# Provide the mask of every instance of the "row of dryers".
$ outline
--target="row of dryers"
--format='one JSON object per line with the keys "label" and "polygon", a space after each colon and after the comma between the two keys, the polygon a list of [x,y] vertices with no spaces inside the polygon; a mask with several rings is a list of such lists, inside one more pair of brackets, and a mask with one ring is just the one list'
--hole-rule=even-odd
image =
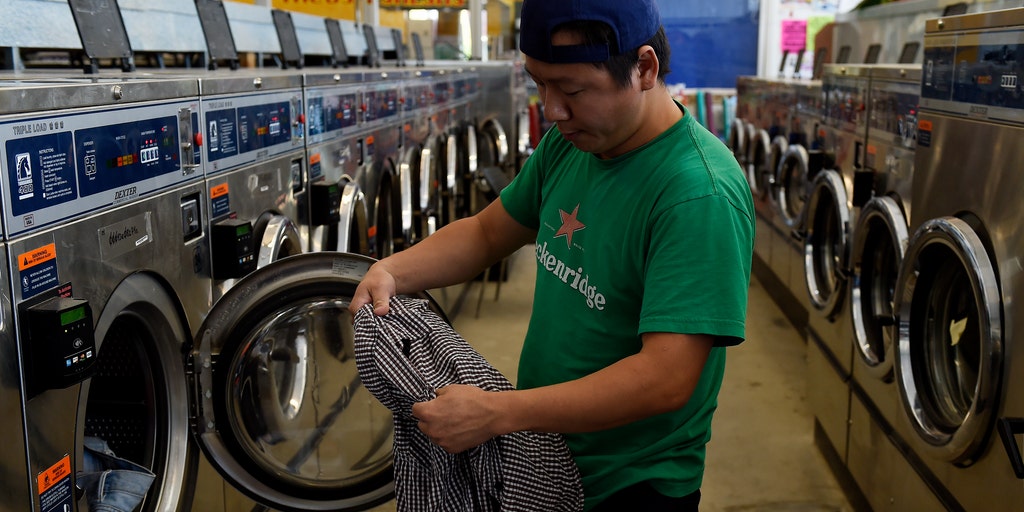
{"label": "row of dryers", "polygon": [[[90,510],[120,485],[139,496],[137,510],[251,510],[260,505],[278,510],[361,510],[391,498],[393,488],[391,416],[361,386],[355,369],[348,299],[373,259],[403,249],[493,197],[494,191],[480,168],[497,169],[510,176],[525,156],[528,135],[511,144],[507,133],[529,133],[515,125],[522,78],[519,64],[498,61],[474,66],[340,71],[223,70],[193,73],[99,75],[89,78],[40,73],[0,78],[0,157],[2,164],[3,238],[0,242],[0,434],[8,444],[0,461],[0,511]],[[145,476],[153,483],[132,489]]]}
{"label": "row of dryers", "polygon": [[[1023,285],[1020,260],[1024,253],[1016,194],[1021,188],[1020,174],[1013,170],[1024,116],[1018,50],[1024,49],[1024,9],[932,19],[927,25],[923,66],[828,66],[821,82],[799,84],[775,82],[769,88],[740,83],[741,104],[746,93],[749,107],[737,113],[758,120],[757,112],[782,111],[764,98],[780,98],[790,105],[790,131],[762,123],[733,137],[733,149],[752,172],[752,189],[763,194],[759,235],[788,242],[783,265],[777,265],[776,252],[759,252],[765,266],[807,309],[809,399],[820,445],[854,482],[874,510],[1015,510],[1024,505],[1024,466],[1019,455],[1024,409],[1022,356],[1016,329],[1024,314],[1016,295]],[[799,92],[779,93],[791,88],[818,90],[820,110],[809,125],[800,121]],[[782,136],[789,149],[760,150],[769,134]],[[792,274],[800,271],[804,287],[801,295],[794,289]]]}

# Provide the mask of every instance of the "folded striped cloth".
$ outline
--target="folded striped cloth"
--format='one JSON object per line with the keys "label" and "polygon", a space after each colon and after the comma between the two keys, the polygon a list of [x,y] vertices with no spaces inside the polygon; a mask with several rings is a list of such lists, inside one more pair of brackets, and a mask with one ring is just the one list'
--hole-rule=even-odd
{"label": "folded striped cloth", "polygon": [[496,437],[477,447],[458,454],[451,454],[434,444],[419,430],[411,412],[413,403],[436,398],[434,390],[452,384],[472,385],[488,391],[509,391],[515,388],[421,299],[397,297],[391,299],[389,315],[376,316],[371,305],[362,307],[355,316],[355,356],[359,375],[365,387],[393,413],[395,427],[394,454],[397,509],[401,512],[478,512],[497,511],[550,512],[583,510],[583,495],[579,472],[562,436],[558,434],[522,431]]}

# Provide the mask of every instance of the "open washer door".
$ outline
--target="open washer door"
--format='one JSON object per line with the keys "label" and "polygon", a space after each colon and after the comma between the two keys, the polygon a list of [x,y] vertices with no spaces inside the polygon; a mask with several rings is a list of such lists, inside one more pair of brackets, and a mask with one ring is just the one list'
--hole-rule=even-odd
{"label": "open washer door", "polygon": [[806,206],[804,246],[805,280],[811,305],[827,318],[832,319],[838,312],[848,275],[850,241],[851,215],[843,179],[836,170],[820,171],[814,181],[814,187]]}
{"label": "open washer door", "polygon": [[896,375],[904,408],[918,437],[915,444],[929,456],[961,465],[972,464],[982,453],[999,406],[999,391],[1004,354],[1002,307],[997,270],[975,226],[960,218],[943,217],[929,220],[918,227],[911,239],[898,278],[898,344],[896,352]]}
{"label": "open washer door", "polygon": [[[190,355],[194,390],[196,438],[212,465],[234,486],[255,501],[278,511],[330,511],[363,510],[393,498],[393,422],[391,414],[362,386],[355,363],[352,318],[347,309],[357,286],[374,260],[365,256],[327,252],[299,254],[259,269],[237,283],[212,309],[198,332]],[[421,294],[442,317],[444,313],[427,294]]]}
{"label": "open washer door", "polygon": [[869,201],[862,209],[854,231],[854,240],[851,253],[849,290],[852,322],[855,346],[869,373],[877,378],[890,382],[893,376],[896,313],[894,306],[896,299],[896,283],[909,238],[906,219],[897,201],[890,196],[877,196]]}
{"label": "open washer door", "polygon": [[368,224],[368,216],[365,196],[358,184],[346,175],[339,182],[319,187],[324,189],[322,202],[328,202],[334,207],[323,209],[328,212],[333,210],[334,214],[322,214],[322,218],[315,218],[313,222],[317,227],[312,230],[310,252],[328,251],[349,252],[358,254],[369,255]]}

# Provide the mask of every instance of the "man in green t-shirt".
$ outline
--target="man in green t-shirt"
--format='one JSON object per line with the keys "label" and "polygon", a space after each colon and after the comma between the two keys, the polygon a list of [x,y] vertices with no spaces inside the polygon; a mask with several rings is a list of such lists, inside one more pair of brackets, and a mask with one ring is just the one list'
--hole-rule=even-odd
{"label": "man in green t-shirt", "polygon": [[532,315],[519,363],[517,391],[495,393],[457,384],[439,390],[437,399],[413,406],[421,430],[435,443],[455,454],[498,435],[525,430],[563,433],[582,475],[587,510],[697,510],[711,422],[724,372],[725,347],[743,341],[755,218],[749,188],[731,152],[672,98],[664,83],[670,53],[654,0],[524,0],[521,12],[521,43],[527,73],[535,80],[545,116],[554,125],[498,200],[474,216],[450,224],[413,247],[374,264],[358,288],[351,309],[372,302],[376,314],[386,314],[390,296],[464,282],[525,244],[536,243],[537,275]]}

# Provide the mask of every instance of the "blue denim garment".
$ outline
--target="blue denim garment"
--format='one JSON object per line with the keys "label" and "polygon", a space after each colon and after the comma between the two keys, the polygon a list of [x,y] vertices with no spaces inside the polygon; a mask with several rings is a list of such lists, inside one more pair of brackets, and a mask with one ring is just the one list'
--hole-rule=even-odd
{"label": "blue denim garment", "polygon": [[153,473],[146,468],[127,460],[118,458],[103,439],[92,437],[85,437],[82,464],[83,470],[77,474],[77,486],[85,491],[90,512],[132,512],[144,499],[155,477]]}

